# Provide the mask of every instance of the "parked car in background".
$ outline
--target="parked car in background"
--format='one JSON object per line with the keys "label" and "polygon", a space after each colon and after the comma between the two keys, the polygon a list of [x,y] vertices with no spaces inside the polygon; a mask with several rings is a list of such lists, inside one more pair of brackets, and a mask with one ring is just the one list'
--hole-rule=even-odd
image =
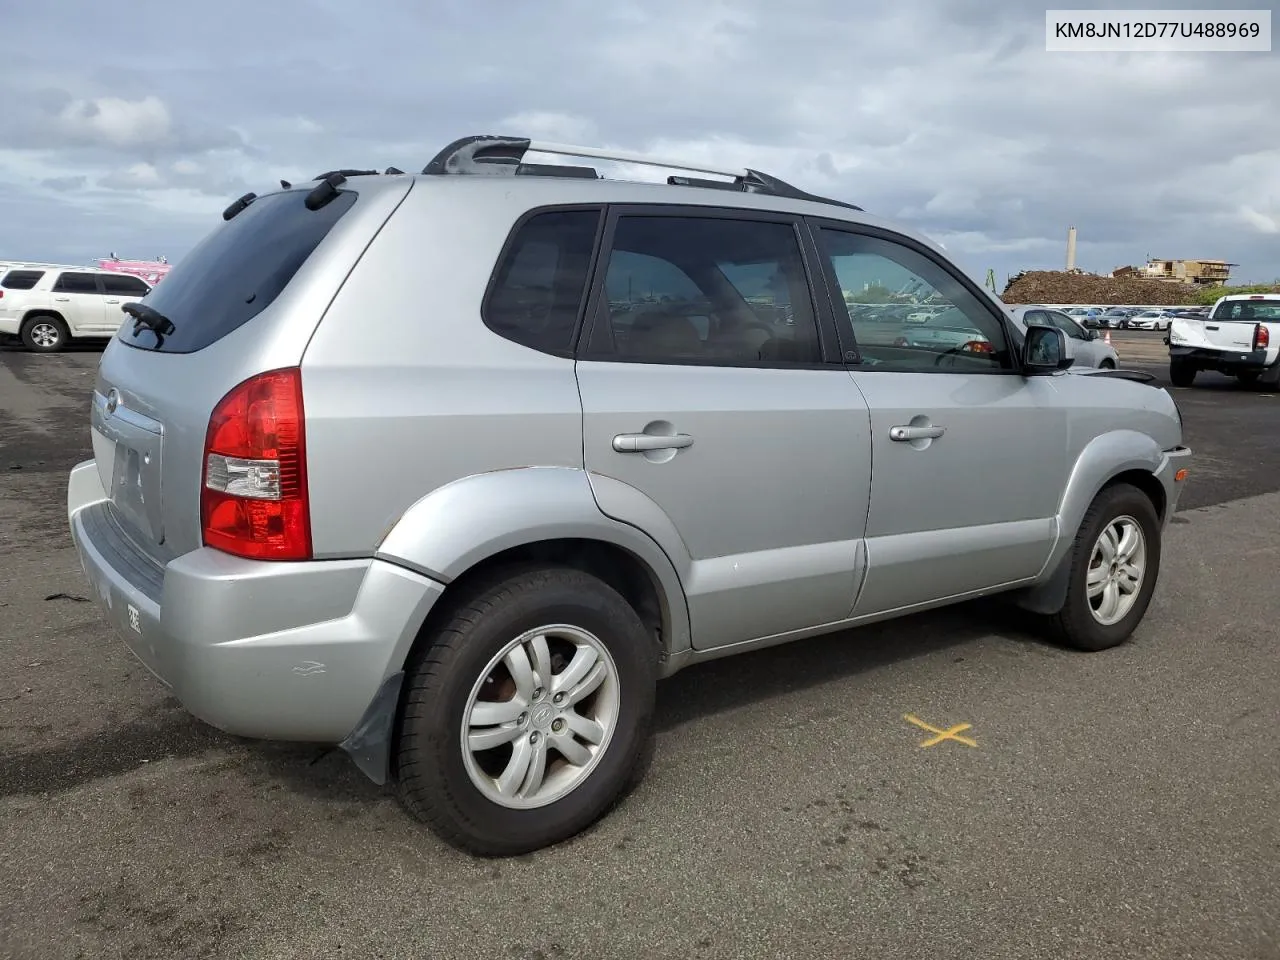
{"label": "parked car in background", "polygon": [[[511,138],[467,137],[448,145],[417,174],[340,171],[238,201],[133,314],[102,354],[88,412],[94,456],[70,472],[66,501],[72,538],[100,610],[132,650],[195,716],[239,736],[339,744],[375,782],[394,781],[405,808],[454,845],[488,856],[522,854],[575,835],[607,812],[646,769],[659,679],[693,664],[997,593],[1032,612],[1064,643],[1091,652],[1124,644],[1145,615],[1160,573],[1162,537],[1174,517],[1190,458],[1176,404],[1167,390],[1112,374],[1066,375],[1078,340],[1051,326],[1015,326],[1003,306],[926,237],[754,170],[686,170],[661,184],[601,179],[590,166],[523,162],[527,152],[679,167],[639,156]],[[963,336],[915,346],[890,343],[875,311],[848,312],[842,294],[884,281],[962,318]],[[827,731],[846,764],[847,736]]]}
{"label": "parked car in background", "polygon": [[1170,311],[1164,310],[1147,310],[1129,317],[1126,325],[1127,329],[1150,330],[1165,330],[1169,327],[1171,318]]}
{"label": "parked car in background", "polygon": [[1075,362],[1074,367],[1108,369],[1118,369],[1118,353],[1094,331],[1087,329],[1076,319],[1063,312],[1038,305],[1023,305],[1010,310],[1011,317],[1023,332],[1030,325],[1041,325],[1053,327],[1062,331],[1070,341],[1074,352]]}
{"label": "parked car in background", "polygon": [[1174,386],[1190,387],[1199,371],[1212,370],[1235,377],[1245,385],[1261,382],[1271,386],[1280,385],[1280,294],[1239,294],[1223,296],[1216,302],[1208,318],[1174,317],[1166,341],[1169,345],[1170,379]]}
{"label": "parked car in background", "polygon": [[124,306],[147,295],[151,289],[141,278],[128,274],[83,267],[23,266],[7,270],[0,279],[0,333],[19,337],[28,349],[39,352],[53,352],[63,349],[74,338],[111,338],[125,320]]}

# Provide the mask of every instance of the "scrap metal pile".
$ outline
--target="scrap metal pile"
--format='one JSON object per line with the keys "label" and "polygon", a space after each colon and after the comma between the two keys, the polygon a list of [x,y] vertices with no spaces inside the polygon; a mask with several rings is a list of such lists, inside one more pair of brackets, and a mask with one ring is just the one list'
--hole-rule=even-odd
{"label": "scrap metal pile", "polygon": [[1182,284],[1140,279],[1119,279],[1087,274],[1058,271],[1027,271],[1012,277],[1001,296],[1002,301],[1011,304],[1035,303],[1056,304],[1155,305],[1173,306],[1197,303],[1197,288]]}

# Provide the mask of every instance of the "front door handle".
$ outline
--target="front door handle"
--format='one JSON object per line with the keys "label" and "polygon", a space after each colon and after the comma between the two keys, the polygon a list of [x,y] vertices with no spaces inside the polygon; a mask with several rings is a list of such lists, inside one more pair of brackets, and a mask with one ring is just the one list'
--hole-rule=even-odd
{"label": "front door handle", "polygon": [[685,434],[667,435],[641,434],[621,434],[614,437],[612,443],[613,449],[619,453],[641,452],[672,449],[681,449],[689,447],[693,444],[693,437]]}
{"label": "front door handle", "polygon": [[66,296],[53,297],[54,301],[63,302],[67,302],[71,299]]}
{"label": "front door handle", "polygon": [[907,442],[915,440],[940,438],[945,432],[945,428],[941,426],[920,426],[900,425],[891,427],[889,431],[890,439],[894,441]]}
{"label": "front door handle", "polygon": [[116,304],[120,302],[118,299],[107,299],[105,302],[108,304]]}

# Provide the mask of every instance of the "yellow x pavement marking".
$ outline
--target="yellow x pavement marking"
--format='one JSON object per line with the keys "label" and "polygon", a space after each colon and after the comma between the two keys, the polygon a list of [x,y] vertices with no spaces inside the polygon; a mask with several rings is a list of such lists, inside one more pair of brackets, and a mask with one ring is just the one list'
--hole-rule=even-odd
{"label": "yellow x pavement marking", "polygon": [[904,719],[908,722],[921,728],[935,735],[919,744],[923,748],[932,747],[948,739],[970,747],[977,747],[976,742],[971,738],[958,735],[962,732],[971,728],[971,724],[964,723],[953,726],[945,730],[933,726],[923,721],[911,714],[905,714]]}

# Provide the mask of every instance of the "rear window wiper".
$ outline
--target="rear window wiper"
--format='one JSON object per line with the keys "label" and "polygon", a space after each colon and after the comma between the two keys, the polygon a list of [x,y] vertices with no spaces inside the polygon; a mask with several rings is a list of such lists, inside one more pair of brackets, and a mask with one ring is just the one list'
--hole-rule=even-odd
{"label": "rear window wiper", "polygon": [[152,330],[161,342],[164,337],[173,333],[176,328],[170,319],[153,308],[141,302],[127,302],[122,307],[122,311],[135,319],[133,331],[135,336],[143,326]]}

